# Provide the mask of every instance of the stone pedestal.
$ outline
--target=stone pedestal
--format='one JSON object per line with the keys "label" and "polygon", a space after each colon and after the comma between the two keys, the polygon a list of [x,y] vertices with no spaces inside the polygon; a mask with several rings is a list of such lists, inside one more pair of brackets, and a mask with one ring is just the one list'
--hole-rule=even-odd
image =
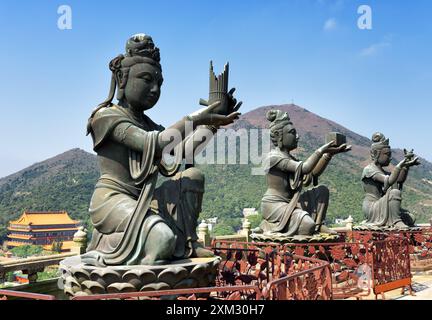
{"label": "stone pedestal", "polygon": [[253,233],[249,236],[253,241],[260,242],[265,242],[288,243],[315,243],[336,242],[340,240],[341,236],[338,234],[330,234],[322,233],[316,234],[309,236],[303,235],[287,236],[281,233],[273,233],[269,234],[265,233],[259,234],[261,233]]}
{"label": "stone pedestal", "polygon": [[214,286],[220,261],[220,257],[186,259],[173,261],[171,264],[150,266],[150,265],[115,266],[101,267],[97,267],[85,265],[81,262],[80,256],[75,256],[63,260],[60,264],[60,268],[61,276],[59,282],[59,287],[69,296],[85,295],[109,293],[131,292],[161,290],[203,287]]}

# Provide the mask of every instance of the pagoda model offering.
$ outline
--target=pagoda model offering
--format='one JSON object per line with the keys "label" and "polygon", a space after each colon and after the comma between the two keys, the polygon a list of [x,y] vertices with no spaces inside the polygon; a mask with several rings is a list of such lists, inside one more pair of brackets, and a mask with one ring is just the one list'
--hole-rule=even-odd
{"label": "pagoda model offering", "polygon": [[[201,137],[210,131],[214,134],[219,126],[227,125],[237,120],[240,104],[233,97],[234,88],[227,93],[228,69],[210,85],[209,101],[200,100],[206,107],[183,118],[167,129],[153,122],[144,112],[152,108],[158,101],[163,80],[159,49],[155,46],[151,37],[144,34],[136,34],[127,41],[125,53],[114,58],[109,65],[112,75],[109,96],[92,113],[89,119],[87,129],[93,140],[93,147],[98,156],[101,173],[91,200],[89,211],[94,228],[91,241],[85,254],[64,260],[60,266],[63,272],[63,284],[65,292],[71,295],[110,292],[117,292],[210,286],[215,278],[219,258],[199,244],[196,229],[204,191],[204,176],[197,168],[189,167],[181,172],[181,162],[187,155],[181,150],[180,160],[169,164],[164,156],[175,152],[174,147],[183,146],[182,150],[194,150],[202,145],[202,139],[193,139],[195,134]],[[169,178],[156,188],[159,173]],[[112,101],[116,92],[118,101],[116,105]],[[193,133],[186,132],[187,127],[193,127]],[[173,142],[172,136],[182,137]]]}

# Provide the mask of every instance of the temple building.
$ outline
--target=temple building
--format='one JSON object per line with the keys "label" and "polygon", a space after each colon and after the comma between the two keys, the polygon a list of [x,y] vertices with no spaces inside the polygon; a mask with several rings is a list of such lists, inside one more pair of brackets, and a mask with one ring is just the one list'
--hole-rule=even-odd
{"label": "temple building", "polygon": [[62,242],[62,251],[69,251],[73,243],[73,235],[78,229],[80,222],[71,219],[66,211],[56,211],[42,212],[25,211],[19,219],[9,222],[8,230],[9,230],[7,245],[10,248],[25,245],[41,245],[46,250],[51,250],[53,241]]}

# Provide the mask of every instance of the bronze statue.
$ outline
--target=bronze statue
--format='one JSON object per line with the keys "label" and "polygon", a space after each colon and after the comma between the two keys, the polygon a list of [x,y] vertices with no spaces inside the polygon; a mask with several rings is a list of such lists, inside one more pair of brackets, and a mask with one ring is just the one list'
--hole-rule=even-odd
{"label": "bronze statue", "polygon": [[406,210],[401,208],[402,194],[403,185],[407,177],[410,167],[419,165],[418,157],[414,156],[413,151],[404,150],[405,156],[403,160],[398,163],[391,173],[383,170],[383,167],[389,166],[392,154],[388,139],[381,133],[375,133],[372,138],[371,154],[372,162],[364,168],[362,175],[362,182],[365,195],[362,208],[367,220],[364,224],[379,227],[386,227],[405,228],[414,226],[415,221],[413,215]]}
{"label": "bronze statue", "polygon": [[[171,142],[171,130],[178,132],[182,138],[181,144],[192,143],[193,151],[203,143],[185,136],[185,122],[193,121],[194,134],[201,130],[211,130],[215,132],[219,126],[230,124],[238,118],[240,104],[233,97],[234,88],[227,93],[225,101],[215,101],[205,108],[182,119],[167,129],[153,122],[144,112],[154,106],[158,101],[163,80],[159,51],[150,36],[138,33],[127,41],[125,54],[114,58],[109,65],[112,75],[109,97],[95,109],[89,119],[87,128],[92,137],[100,168],[101,174],[92,197],[89,210],[94,229],[92,239],[86,253],[81,258],[84,263],[95,266],[120,265],[148,265],[161,264],[174,259],[211,256],[211,252],[205,249],[197,243],[196,227],[204,190],[204,175],[196,168],[192,167],[180,172],[180,162],[169,166],[163,159],[164,150]],[[158,173],[171,178],[156,188]],[[117,88],[118,104],[111,103]],[[201,99],[202,105],[207,103]]]}
{"label": "bronze statue", "polygon": [[[277,233],[286,236],[294,236],[298,235],[309,236],[317,232],[326,233],[336,233],[323,224],[325,219],[329,200],[329,189],[322,185],[318,186],[318,178],[323,172],[334,154],[350,151],[351,147],[345,143],[339,145],[333,140],[325,144],[314,152],[306,161],[298,161],[290,152],[297,148],[299,137],[287,113],[279,110],[270,110],[267,114],[267,118],[270,122],[270,137],[275,147],[268,155],[268,172],[266,176],[268,188],[262,200],[261,207],[263,218],[260,228],[267,234]],[[312,183],[314,187],[302,193],[302,188],[310,185]]]}

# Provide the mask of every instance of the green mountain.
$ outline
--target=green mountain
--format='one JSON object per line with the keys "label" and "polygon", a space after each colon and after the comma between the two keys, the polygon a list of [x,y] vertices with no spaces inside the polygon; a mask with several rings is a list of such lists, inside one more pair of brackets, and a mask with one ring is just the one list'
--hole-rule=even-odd
{"label": "green mountain", "polygon": [[[73,218],[81,220],[88,224],[88,206],[94,186],[99,174],[95,155],[79,149],[73,149],[44,161],[33,165],[16,173],[0,179],[0,238],[4,238],[8,221],[17,217],[25,210],[67,210]],[[266,128],[268,124],[264,114],[271,108],[277,108],[288,112],[300,135],[299,147],[296,156],[303,160],[315,149],[324,143],[325,134],[333,130],[347,135],[347,140],[353,147],[352,152],[335,156],[320,179],[320,183],[326,184],[332,191],[327,221],[331,223],[334,218],[345,218],[352,215],[357,222],[362,220],[361,206],[363,193],[359,178],[363,167],[368,163],[370,140],[343,127],[295,105],[282,105],[261,107],[245,114],[230,128],[235,129],[257,129]],[[204,197],[202,218],[219,217],[217,229],[221,232],[231,232],[240,227],[243,207],[259,208],[261,198],[266,188],[265,177],[258,175],[250,175],[253,165],[249,164],[201,165],[206,177],[206,192]],[[403,206],[415,213],[419,222],[425,222],[432,217],[432,164],[421,158],[422,165],[412,169],[404,189]],[[393,149],[394,163],[403,157],[403,150]],[[249,148],[261,150],[261,143],[256,144],[249,142]]]}

